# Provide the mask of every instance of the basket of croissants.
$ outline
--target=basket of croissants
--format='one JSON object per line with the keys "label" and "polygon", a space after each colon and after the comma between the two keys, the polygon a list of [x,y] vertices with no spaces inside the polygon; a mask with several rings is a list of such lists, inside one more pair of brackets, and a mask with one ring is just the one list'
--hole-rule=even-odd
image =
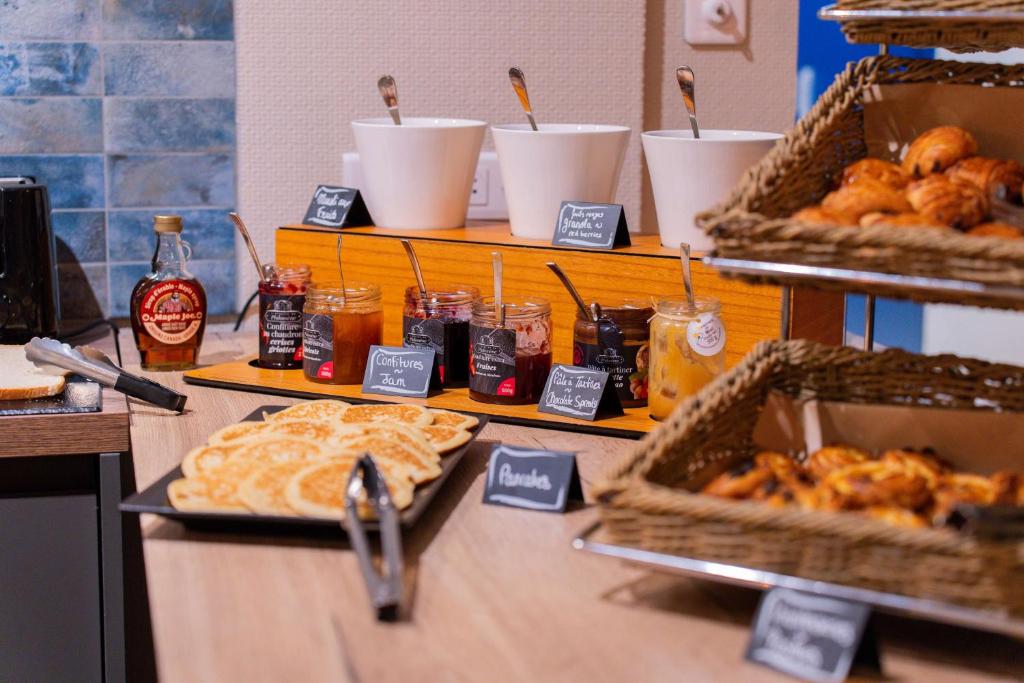
{"label": "basket of croissants", "polygon": [[[893,140],[890,148],[903,150],[902,158],[870,158],[864,138],[863,99],[875,84],[939,82],[1016,88],[1024,84],[1024,67],[906,59],[883,56],[852,63],[814,107],[760,163],[749,169],[728,200],[698,217],[698,224],[714,238],[716,256],[730,258],[787,263],[978,283],[986,287],[931,288],[910,277],[898,284],[859,283],[860,291],[887,296],[1008,308],[1024,308],[1024,296],[1013,300],[995,291],[1004,288],[1024,288],[1024,168],[1019,161],[979,147],[974,132],[949,124],[925,130],[910,140]],[[745,277],[750,280],[780,284],[801,284],[783,275]]]}
{"label": "basket of croissants", "polygon": [[[991,13],[996,16],[1024,12],[1024,0],[836,0],[836,7],[841,10],[885,10],[894,9],[914,12],[915,16],[897,19],[874,16],[847,16],[841,20],[841,27],[848,40],[853,43],[888,44],[922,47],[944,47],[956,52],[995,51],[1024,46],[1024,22],[1004,17],[998,21],[971,15]],[[927,13],[950,13],[944,17],[923,16]]]}
{"label": "basket of croissants", "polygon": [[605,531],[614,542],[648,550],[908,596],[949,602],[1024,618],[1024,537],[999,523],[984,534],[964,524],[964,510],[1003,516],[1024,506],[1024,469],[980,472],[974,460],[951,465],[938,442],[930,448],[908,449],[898,442],[875,452],[856,443],[835,443],[813,450],[805,444],[788,451],[765,451],[757,431],[762,413],[781,396],[798,403],[809,401],[888,407],[959,411],[993,411],[1024,416],[1024,368],[944,356],[926,356],[893,349],[875,353],[802,341],[762,341],[742,362],[679,407],[659,429],[649,434],[594,489]]}

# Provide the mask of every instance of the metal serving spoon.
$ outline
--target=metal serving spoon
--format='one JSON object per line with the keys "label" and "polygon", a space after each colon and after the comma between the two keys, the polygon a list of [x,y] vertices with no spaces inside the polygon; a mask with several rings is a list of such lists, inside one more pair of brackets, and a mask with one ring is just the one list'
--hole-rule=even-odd
{"label": "metal serving spoon", "polygon": [[686,243],[680,243],[680,257],[682,268],[683,282],[688,304],[691,310],[696,309],[695,298],[692,281],[692,277],[690,261],[690,245]]}
{"label": "metal serving spoon", "polygon": [[547,262],[545,265],[555,274],[562,283],[574,301],[585,318],[591,318],[595,321],[599,320],[600,316],[599,307],[596,309],[587,306],[581,295],[561,268],[554,262]]}
{"label": "metal serving spoon", "polygon": [[394,78],[389,75],[383,75],[378,81],[378,88],[390,115],[395,125],[401,125],[401,121],[398,108],[397,87]]}
{"label": "metal serving spoon", "polygon": [[676,76],[682,95],[683,100],[687,111],[694,138],[699,139],[700,135],[696,114],[695,97],[695,78],[692,68],[684,65],[677,68],[676,72]]}
{"label": "metal serving spoon", "polygon": [[533,115],[523,72],[517,67],[513,67],[509,69],[509,77],[515,92],[523,109],[527,116],[532,129],[535,131],[539,130]]}
{"label": "metal serving spoon", "polygon": [[250,234],[245,224],[239,215],[231,211],[228,215],[240,233],[254,263],[257,269],[259,279],[262,283],[269,279],[269,272],[270,266],[264,267],[260,260]]}
{"label": "metal serving spoon", "polygon": [[425,282],[419,262],[413,246],[410,240],[405,239],[400,240],[406,252],[412,268],[420,295],[424,311],[428,316],[430,313],[427,306],[427,291]]}

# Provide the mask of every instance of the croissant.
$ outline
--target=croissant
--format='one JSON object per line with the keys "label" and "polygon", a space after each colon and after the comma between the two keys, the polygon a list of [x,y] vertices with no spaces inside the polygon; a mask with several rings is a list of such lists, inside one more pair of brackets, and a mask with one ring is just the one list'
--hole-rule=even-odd
{"label": "croissant", "polygon": [[843,172],[841,185],[852,184],[866,178],[876,180],[895,189],[903,189],[912,179],[903,171],[901,167],[893,163],[873,158],[865,158],[851,164],[846,167]]}
{"label": "croissant", "polygon": [[810,206],[802,209],[793,214],[792,218],[797,221],[812,225],[835,226],[844,224],[844,219],[824,209],[820,206]]}
{"label": "croissant", "polygon": [[911,206],[902,192],[871,178],[861,178],[858,182],[843,186],[825,196],[821,204],[823,209],[840,217],[849,224],[857,224],[862,215],[872,212],[903,213],[911,211]]}
{"label": "croissant", "polygon": [[981,222],[988,213],[989,208],[987,199],[983,192],[972,185],[954,182],[943,175],[933,175],[912,183],[907,187],[906,196],[915,211],[925,217],[932,223],[965,230]]}
{"label": "croissant", "polygon": [[911,143],[901,165],[904,172],[911,177],[921,177],[944,170],[960,160],[975,155],[978,148],[976,140],[967,130],[954,126],[941,126],[924,132]]}
{"label": "croissant", "polygon": [[809,456],[807,463],[807,467],[813,475],[819,478],[823,478],[832,471],[848,465],[866,461],[871,457],[868,453],[855,447],[837,445],[823,447]]}
{"label": "croissant", "polygon": [[890,214],[879,212],[874,212],[863,215],[860,220],[859,225],[862,227],[868,227],[880,225],[915,228],[924,228],[942,230],[949,230],[948,226],[935,225],[933,221],[920,214],[912,212],[906,213]]}
{"label": "croissant", "polygon": [[1013,202],[1020,202],[1022,186],[1024,182],[1024,166],[1013,160],[1004,160],[973,156],[959,161],[945,171],[946,175],[955,182],[963,182],[974,186],[984,192],[987,197],[997,196]]}
{"label": "croissant", "polygon": [[997,237],[1007,239],[1020,239],[1024,238],[1024,233],[1017,227],[1009,224],[998,222],[987,222],[975,226],[966,232],[967,236],[982,237]]}

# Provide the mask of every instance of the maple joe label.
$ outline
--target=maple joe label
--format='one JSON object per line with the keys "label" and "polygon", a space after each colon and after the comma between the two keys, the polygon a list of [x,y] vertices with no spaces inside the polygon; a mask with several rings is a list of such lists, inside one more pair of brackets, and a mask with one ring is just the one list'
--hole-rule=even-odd
{"label": "maple joe label", "polygon": [[471,373],[469,383],[471,390],[487,395],[513,397],[516,393],[516,330],[494,328],[482,326],[470,325],[470,367]]}
{"label": "maple joe label", "polygon": [[144,297],[140,305],[139,318],[146,332],[159,342],[166,344],[181,344],[192,338],[199,330],[203,320],[203,296],[191,282],[178,280],[171,280],[154,286]]}
{"label": "maple joe label", "polygon": [[724,348],[726,341],[725,329],[720,318],[713,313],[701,313],[697,319],[687,323],[687,338],[689,345],[696,353],[706,356],[713,356],[717,354]]}
{"label": "maple joe label", "polygon": [[309,377],[315,377],[319,379],[333,379],[333,320],[330,315],[314,314],[302,314],[302,359],[304,373]]}

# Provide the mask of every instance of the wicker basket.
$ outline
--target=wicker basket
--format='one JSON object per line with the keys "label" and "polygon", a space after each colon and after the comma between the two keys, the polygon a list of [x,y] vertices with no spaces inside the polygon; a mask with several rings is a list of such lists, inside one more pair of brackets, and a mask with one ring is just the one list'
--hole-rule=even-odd
{"label": "wicker basket", "polygon": [[694,493],[708,478],[754,455],[753,430],[770,391],[777,391],[797,399],[892,405],[977,409],[980,398],[994,410],[1024,412],[1024,369],[946,356],[923,356],[896,350],[872,353],[799,341],[795,342],[762,342],[738,365],[681,406],[660,428],[643,439],[628,458],[596,489],[605,528],[615,542],[648,550],[767,570],[800,577],[1024,615],[1024,543],[979,540],[950,530],[900,528],[856,514],[773,508],[756,502],[734,501]]}
{"label": "wicker basket", "polygon": [[[867,155],[862,104],[870,88],[882,84],[940,83],[1006,87],[1024,87],[1024,66],[1006,66],[879,56],[851,63],[805,117],[786,135],[760,163],[748,170],[727,200],[697,218],[699,225],[714,238],[716,255],[721,257],[849,269],[934,278],[949,278],[987,285],[1024,288],[1024,240],[970,237],[927,230],[901,230],[881,225],[868,228],[815,226],[800,223],[789,218],[796,210],[819,202],[837,183],[845,166]],[[883,296],[1007,308],[1024,308],[1024,298],[1015,302],[980,292],[935,293],[925,288],[896,287],[882,284],[857,285],[856,290]],[[770,279],[753,277],[750,281],[782,284],[802,284],[781,275]],[[824,287],[851,289],[851,285],[821,283]]]}
{"label": "wicker basket", "polygon": [[994,15],[1024,12],[1024,0],[836,0],[837,10],[883,10],[945,12],[951,13],[943,18],[854,18],[841,20],[841,27],[850,43],[893,44],[924,48],[945,47],[956,52],[997,51],[1024,45],[1024,22],[1007,20],[989,21],[956,17],[953,13],[962,12],[990,13]]}

